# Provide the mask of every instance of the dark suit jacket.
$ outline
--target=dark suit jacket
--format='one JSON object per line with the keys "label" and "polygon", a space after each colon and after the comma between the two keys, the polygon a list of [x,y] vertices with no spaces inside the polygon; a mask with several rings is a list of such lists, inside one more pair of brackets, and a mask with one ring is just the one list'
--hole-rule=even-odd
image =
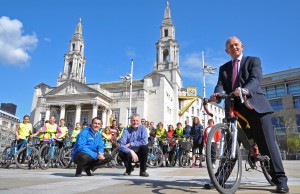
{"label": "dark suit jacket", "polygon": [[[256,57],[243,56],[240,64],[239,75],[238,73],[239,79],[239,87],[248,89],[249,93],[248,98],[250,103],[254,108],[255,111],[259,113],[272,113],[273,111],[271,106],[264,94],[262,90],[260,85],[262,77],[262,71],[260,59]],[[232,71],[232,61],[229,61],[220,67],[218,80],[214,93],[220,93],[224,92],[228,94],[232,92],[232,85],[231,81]]]}

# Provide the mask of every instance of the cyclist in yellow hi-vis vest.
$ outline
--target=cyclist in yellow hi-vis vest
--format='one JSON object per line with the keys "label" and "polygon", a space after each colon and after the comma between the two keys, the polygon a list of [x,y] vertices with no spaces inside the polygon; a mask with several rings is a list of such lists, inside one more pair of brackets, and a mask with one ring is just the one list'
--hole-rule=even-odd
{"label": "cyclist in yellow hi-vis vest", "polygon": [[72,137],[72,148],[73,148],[76,142],[76,138],[78,134],[79,134],[81,130],[81,126],[79,122],[77,124],[76,122],[76,127],[75,128],[72,132],[71,139]]}
{"label": "cyclist in yellow hi-vis vest", "polygon": [[[46,143],[50,141],[50,139],[58,139],[62,133],[61,129],[59,127],[55,122],[55,118],[54,116],[50,116],[49,123],[45,123],[45,124],[39,132],[44,133],[43,139],[43,143]],[[38,134],[37,132],[35,135]]]}
{"label": "cyclist in yellow hi-vis vest", "polygon": [[60,123],[59,128],[61,129],[62,133],[58,138],[61,140],[58,142],[58,145],[59,149],[63,147],[64,141],[66,141],[66,139],[68,135],[68,129],[65,125],[65,121],[64,119],[60,119]]}
{"label": "cyclist in yellow hi-vis vest", "polygon": [[17,143],[21,145],[21,144],[24,140],[28,140],[29,136],[33,134],[32,130],[33,128],[31,123],[30,122],[30,117],[27,115],[26,114],[23,118],[23,122],[18,125],[16,129],[15,134],[17,142]]}

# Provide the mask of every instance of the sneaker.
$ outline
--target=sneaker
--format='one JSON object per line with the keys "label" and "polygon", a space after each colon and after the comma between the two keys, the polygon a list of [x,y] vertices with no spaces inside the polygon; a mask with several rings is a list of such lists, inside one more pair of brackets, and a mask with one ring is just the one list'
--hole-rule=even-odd
{"label": "sneaker", "polygon": [[125,176],[129,176],[131,174],[127,172],[126,172],[122,175]]}
{"label": "sneaker", "polygon": [[130,171],[127,171],[122,175],[127,176],[131,175],[131,171],[132,173],[134,171],[134,167],[132,165]]}
{"label": "sneaker", "polygon": [[150,175],[145,171],[140,171],[140,176],[147,177]]}
{"label": "sneaker", "polygon": [[212,168],[215,169],[216,167],[215,163],[214,165],[213,163]]}
{"label": "sneaker", "polygon": [[203,168],[203,167],[202,163],[199,163],[199,168]]}
{"label": "sneaker", "polygon": [[81,177],[82,169],[80,168],[76,168],[75,178],[76,177]]}
{"label": "sneaker", "polygon": [[191,168],[195,168],[196,166],[196,164],[194,163],[189,167]]}

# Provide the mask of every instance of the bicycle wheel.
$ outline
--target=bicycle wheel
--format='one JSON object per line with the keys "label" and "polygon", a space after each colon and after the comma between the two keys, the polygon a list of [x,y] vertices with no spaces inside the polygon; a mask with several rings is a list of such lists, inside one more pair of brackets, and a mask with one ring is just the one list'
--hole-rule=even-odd
{"label": "bicycle wheel", "polygon": [[[226,194],[230,194],[236,192],[240,184],[242,173],[242,159],[241,152],[237,143],[236,150],[235,158],[230,158],[232,148],[231,143],[232,141],[231,132],[226,124],[216,124],[211,130],[209,134],[207,139],[206,150],[206,159],[207,169],[212,183],[218,191],[219,193]],[[221,133],[221,144],[219,148],[216,145],[212,140],[215,134],[219,129]],[[222,155],[219,158],[218,156],[221,150],[221,146],[223,149]],[[215,154],[212,155],[212,149]]]}
{"label": "bicycle wheel", "polygon": [[44,170],[48,169],[51,161],[50,152],[49,154],[50,148],[51,147],[47,144],[44,145],[40,148],[39,157],[38,156],[39,162],[39,166]]}
{"label": "bicycle wheel", "polygon": [[190,157],[189,155],[189,151],[183,151],[181,156],[180,157],[180,165],[184,168],[190,167],[191,163]]}
{"label": "bicycle wheel", "polygon": [[172,156],[169,156],[170,167],[175,167],[177,163],[177,159],[176,152],[175,152],[170,155]]}
{"label": "bicycle wheel", "polygon": [[149,167],[153,168],[160,167],[162,165],[163,161],[163,152],[158,148],[157,147],[149,146],[149,150],[148,154],[147,161],[146,165]]}
{"label": "bicycle wheel", "polygon": [[60,151],[58,147],[56,146],[51,149],[55,149],[53,151],[53,156],[50,163],[52,168],[56,168],[60,165],[59,162],[59,155]]}
{"label": "bicycle wheel", "polygon": [[38,164],[38,150],[35,148],[31,146],[27,146],[29,147],[24,147],[20,149],[17,153],[15,158],[15,162],[17,166],[18,167],[24,169],[31,169],[35,168]]}
{"label": "bicycle wheel", "polygon": [[272,177],[271,177],[267,168],[267,166],[266,168],[263,164],[263,162],[260,162],[263,174],[264,174],[264,176],[269,183],[271,183],[269,184],[273,186],[277,185],[273,182],[272,181]]}
{"label": "bicycle wheel", "polygon": [[71,146],[66,146],[68,147],[65,147],[60,150],[59,157],[59,161],[61,168],[69,168],[71,166],[72,162],[72,157],[71,157],[73,149]]}
{"label": "bicycle wheel", "polygon": [[119,155],[119,148],[115,148],[112,152],[112,158],[111,163],[113,167],[120,168],[125,168],[125,166],[121,159]]}
{"label": "bicycle wheel", "polygon": [[0,165],[4,168],[8,168],[12,162],[13,160],[13,151],[11,146],[7,146],[3,151],[2,154],[1,159],[2,157],[2,165]]}

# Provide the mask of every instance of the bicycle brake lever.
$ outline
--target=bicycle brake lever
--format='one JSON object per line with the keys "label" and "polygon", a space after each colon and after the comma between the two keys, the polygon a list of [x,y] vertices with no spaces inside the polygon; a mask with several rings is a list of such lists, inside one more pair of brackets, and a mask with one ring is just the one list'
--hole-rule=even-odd
{"label": "bicycle brake lever", "polygon": [[242,105],[244,102],[244,100],[241,87],[236,88],[239,90],[239,95]]}

